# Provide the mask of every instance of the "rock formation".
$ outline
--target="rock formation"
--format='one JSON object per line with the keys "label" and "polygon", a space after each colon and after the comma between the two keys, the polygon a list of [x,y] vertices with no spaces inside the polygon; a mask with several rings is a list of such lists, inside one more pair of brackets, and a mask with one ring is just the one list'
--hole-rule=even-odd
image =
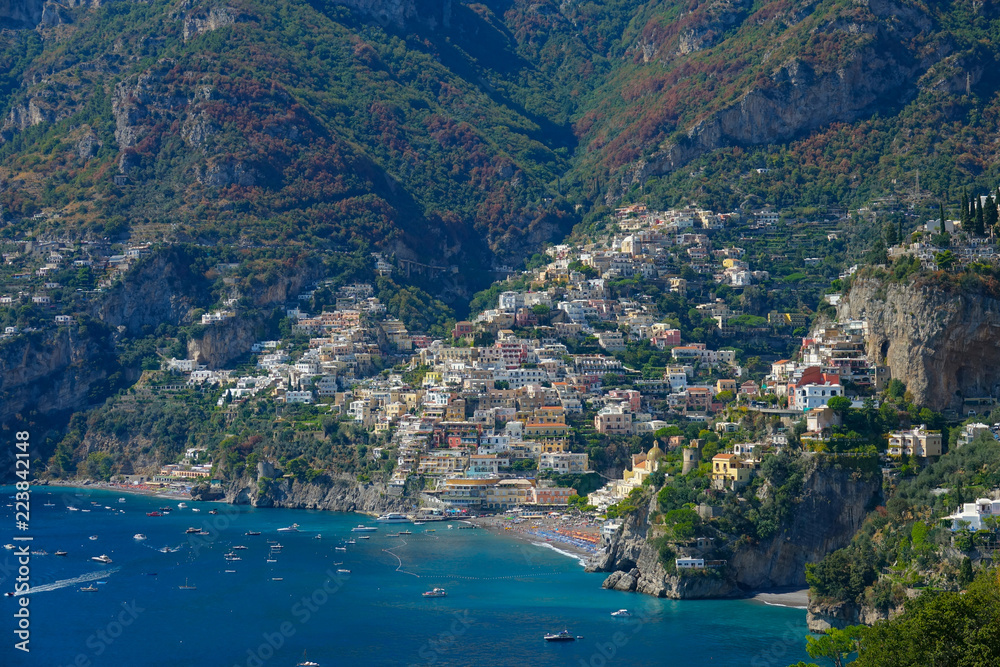
{"label": "rock formation", "polygon": [[913,284],[900,284],[874,279],[855,280],[838,307],[838,318],[867,319],[869,330],[867,348],[870,359],[889,366],[892,377],[902,380],[913,394],[914,403],[938,410],[961,409],[964,398],[994,396],[1000,394],[1000,348],[995,344],[1000,336],[1000,302],[992,297],[950,289],[925,281]]}
{"label": "rock formation", "polygon": [[881,475],[852,470],[830,461],[817,460],[806,475],[801,493],[790,518],[773,537],[755,544],[735,543],[724,575],[707,572],[686,572],[680,576],[667,573],[660,562],[658,550],[649,542],[650,529],[649,516],[655,512],[655,497],[648,509],[629,516],[604,553],[591,561],[587,570],[610,572],[603,587],[647,593],[654,596],[680,599],[732,597],[744,595],[747,591],[792,586],[805,587],[805,564],[818,561],[827,554],[848,544],[861,525],[873,500],[879,497],[881,490]]}

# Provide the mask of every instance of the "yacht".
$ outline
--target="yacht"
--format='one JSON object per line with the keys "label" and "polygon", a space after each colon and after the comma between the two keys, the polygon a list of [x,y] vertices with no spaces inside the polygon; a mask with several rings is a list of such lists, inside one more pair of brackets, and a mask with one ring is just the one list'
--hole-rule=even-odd
{"label": "yacht", "polygon": [[147,538],[147,536],[141,533],[140,533],[133,535],[133,539],[137,541],[145,541]]}
{"label": "yacht", "polygon": [[257,536],[261,535],[261,531],[248,531],[244,534],[247,536]]}
{"label": "yacht", "polygon": [[201,529],[196,527],[190,527],[186,529],[185,533],[188,534],[192,534],[201,532]]}
{"label": "yacht", "polygon": [[235,551],[236,550],[245,550],[249,548],[243,545],[235,545],[231,548]]}
{"label": "yacht", "polygon": [[91,585],[89,586],[80,588],[80,591],[85,592],[97,592],[98,590],[99,589],[95,586]]}
{"label": "yacht", "polygon": [[409,518],[406,515],[398,513],[387,513],[377,518],[376,521],[380,523],[404,523],[409,522]]}
{"label": "yacht", "polygon": [[112,559],[106,555],[102,555],[100,556],[92,557],[92,560],[104,563],[104,564],[108,564],[112,563]]}
{"label": "yacht", "polygon": [[369,540],[371,536],[365,535],[358,537],[358,539],[367,540]]}
{"label": "yacht", "polygon": [[95,541],[99,538],[98,537],[97,535],[93,535],[89,537],[90,540]]}
{"label": "yacht", "polygon": [[543,636],[546,641],[575,641],[578,637],[573,635],[567,630],[563,630],[562,632],[554,634],[547,634]]}
{"label": "yacht", "polygon": [[308,660],[305,650],[303,654],[303,659],[301,662],[297,663],[296,667],[320,667],[319,663],[312,661]]}
{"label": "yacht", "polygon": [[187,504],[182,502],[180,503],[178,503],[177,507],[178,509],[182,509],[187,507]]}
{"label": "yacht", "polygon": [[291,526],[279,528],[277,532],[299,532],[299,524],[293,523]]}
{"label": "yacht", "polygon": [[379,529],[376,527],[360,525],[360,523],[356,528],[352,528],[352,532],[374,532]]}
{"label": "yacht", "polygon": [[631,613],[626,609],[620,609],[611,613],[611,616],[618,617],[630,617]]}
{"label": "yacht", "polygon": [[411,535],[412,533],[412,532],[408,530],[404,530],[399,532],[399,535]]}
{"label": "yacht", "polygon": [[447,595],[445,589],[439,588],[435,588],[430,591],[427,591],[422,594],[423,597],[428,598],[446,597]]}
{"label": "yacht", "polygon": [[118,503],[125,503],[126,501],[127,500],[123,497],[121,497],[118,499]]}
{"label": "yacht", "polygon": [[12,550],[16,548],[14,544],[5,544],[4,547],[5,549]]}
{"label": "yacht", "polygon": [[59,550],[61,551],[55,551],[54,555],[59,556],[67,556],[68,554],[68,552]]}

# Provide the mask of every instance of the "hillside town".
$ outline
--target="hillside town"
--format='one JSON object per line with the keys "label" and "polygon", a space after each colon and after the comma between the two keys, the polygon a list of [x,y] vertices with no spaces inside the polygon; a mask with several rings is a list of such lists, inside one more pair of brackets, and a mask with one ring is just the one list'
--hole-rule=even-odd
{"label": "hillside town", "polygon": [[[640,288],[627,297],[609,286],[625,278],[687,298],[689,287],[708,275],[718,284],[740,286],[767,279],[766,272],[752,270],[738,246],[714,247],[706,234],[733,222],[731,217],[697,209],[651,213],[639,205],[616,210],[613,232],[589,244],[549,246],[546,264],[507,279],[489,307],[468,320],[457,321],[446,339],[408,331],[402,322],[388,315],[370,283],[313,286],[334,291],[334,304],[317,314],[305,311],[315,291],[307,291],[285,309],[291,332],[289,339],[259,341],[252,347],[252,372],[208,368],[200,359],[170,359],[159,379],[139,391],[199,386],[215,397],[217,409],[231,412],[247,401],[262,399],[330,415],[364,429],[376,439],[369,457],[392,456],[391,494],[418,488],[426,499],[465,513],[492,512],[524,507],[592,506],[602,511],[624,500],[670,457],[683,462],[677,473],[708,465],[713,489],[738,489],[750,482],[764,454],[783,448],[797,423],[802,444],[821,451],[841,424],[842,411],[830,407],[833,398],[857,408],[889,381],[887,370],[873,362],[866,350],[866,322],[820,320],[808,331],[809,318],[801,312],[771,312],[767,318],[746,318],[722,299],[709,296],[692,308],[704,321],[716,324],[715,341],[739,334],[781,337],[794,341],[795,358],[751,359],[737,348],[685,340],[681,330]],[[917,425],[890,434],[884,456],[898,458],[940,456],[942,438]],[[587,437],[626,442],[633,451],[618,478],[601,480],[588,453]],[[160,481],[211,477],[211,465],[196,465],[189,452],[183,461],[161,469]],[[626,352],[639,346],[664,361],[654,374],[628,366]],[[771,419],[764,438],[744,426],[749,414]],[[205,312],[201,323],[212,327],[235,315],[230,309]],[[756,216],[751,226],[763,229],[775,221],[767,212]],[[687,279],[675,271],[682,254]]]}

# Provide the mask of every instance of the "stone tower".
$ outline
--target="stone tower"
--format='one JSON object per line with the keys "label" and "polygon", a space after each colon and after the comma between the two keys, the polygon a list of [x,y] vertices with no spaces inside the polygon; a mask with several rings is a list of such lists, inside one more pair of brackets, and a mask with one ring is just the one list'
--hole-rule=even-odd
{"label": "stone tower", "polygon": [[701,455],[700,447],[694,446],[688,446],[683,448],[682,452],[683,456],[683,461],[682,474],[686,474],[696,469],[700,463]]}

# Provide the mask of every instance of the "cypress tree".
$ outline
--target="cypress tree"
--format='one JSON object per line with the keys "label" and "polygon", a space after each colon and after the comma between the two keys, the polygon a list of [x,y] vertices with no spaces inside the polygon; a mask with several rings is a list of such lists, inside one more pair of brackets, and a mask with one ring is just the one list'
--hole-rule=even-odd
{"label": "cypress tree", "polygon": [[984,232],[991,232],[999,220],[997,203],[992,196],[988,196],[984,208]]}
{"label": "cypress tree", "polygon": [[966,190],[963,189],[960,207],[960,223],[964,231],[967,230],[969,220],[968,216],[969,206],[969,199]]}
{"label": "cypress tree", "polygon": [[976,214],[974,226],[974,233],[979,236],[983,235],[985,231],[984,211],[983,206],[979,197],[976,197]]}
{"label": "cypress tree", "polygon": [[943,234],[946,230],[945,210],[944,209],[943,202],[939,202],[939,219],[940,223],[939,228],[939,233]]}

